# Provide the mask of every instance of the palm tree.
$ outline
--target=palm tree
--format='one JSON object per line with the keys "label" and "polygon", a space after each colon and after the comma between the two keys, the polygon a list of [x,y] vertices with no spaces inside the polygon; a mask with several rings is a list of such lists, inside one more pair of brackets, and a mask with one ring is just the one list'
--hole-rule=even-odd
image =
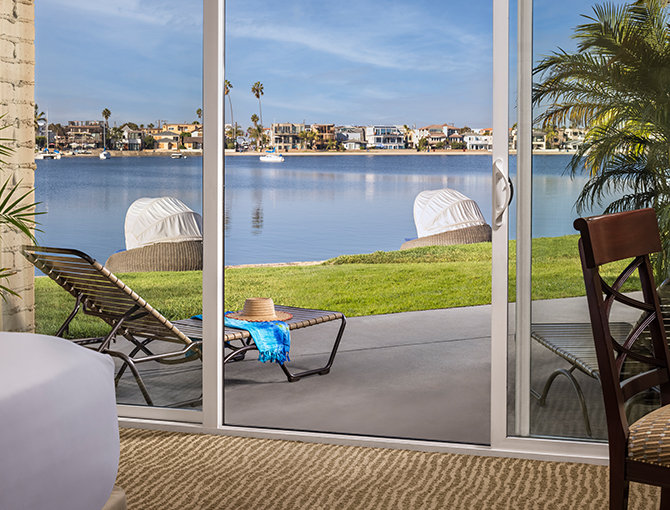
{"label": "palm tree", "polygon": [[39,127],[39,122],[42,121],[46,121],[45,112],[39,112],[39,109],[37,104],[35,102],[34,107],[34,124],[36,131]]}
{"label": "palm tree", "polygon": [[[230,94],[230,91],[233,87],[230,81],[226,79],[224,82],[224,96],[228,96],[230,108],[231,116],[231,126],[235,126],[234,122],[233,111],[232,102]],[[235,145],[237,145],[236,140],[233,141],[235,141]]]}
{"label": "palm tree", "polygon": [[405,139],[406,147],[409,148],[410,139],[411,129],[409,126],[405,124],[403,127],[405,132],[404,135]]}
{"label": "palm tree", "polygon": [[[108,128],[108,120],[111,115],[111,111],[106,108],[102,110],[102,115],[105,120],[106,127]],[[106,147],[106,137],[103,129],[103,149],[107,148]]]}
{"label": "palm tree", "polygon": [[107,126],[108,126],[108,120],[111,115],[111,111],[108,109],[106,108],[102,110],[102,115],[106,122]]}
{"label": "palm tree", "polygon": [[251,90],[254,95],[258,100],[259,102],[260,124],[263,125],[262,116],[261,102],[260,98],[263,94],[264,96],[263,88],[263,84],[259,81],[258,81],[252,86]]}
{"label": "palm tree", "polygon": [[[35,227],[39,224],[34,220],[34,216],[43,213],[32,210],[38,203],[25,204],[25,199],[35,190],[31,188],[21,195],[21,181],[9,186],[13,176],[9,176],[0,187],[0,226],[16,233],[23,233],[32,243],[37,244],[33,231],[40,231]],[[0,138],[0,158],[13,155],[14,150],[10,147],[2,143],[14,141],[7,138]],[[4,301],[8,301],[6,294],[17,296],[20,295],[5,285],[0,285],[0,295]],[[17,273],[12,268],[2,267],[0,271],[0,279],[5,280]],[[7,128],[10,124],[0,127],[0,131]],[[4,160],[0,159],[0,164],[7,164]],[[4,119],[5,115],[0,116],[0,120]]]}
{"label": "palm tree", "polygon": [[[201,108],[199,108],[196,110],[196,114],[199,120],[202,118],[203,112]],[[226,93],[227,95],[227,92]]]}
{"label": "palm tree", "polygon": [[588,22],[575,28],[573,37],[579,42],[575,54],[559,50],[546,57],[536,66],[534,73],[543,79],[534,85],[533,100],[536,105],[548,105],[538,118],[545,127],[552,124],[585,126],[587,130],[584,142],[573,157],[568,169],[572,174],[585,173],[590,176],[577,200],[577,209],[579,213],[603,202],[613,192],[623,196],[610,202],[604,211],[608,213],[651,206],[657,211],[665,255],[656,260],[657,277],[665,279],[669,274],[670,228],[670,87],[670,31],[666,0],[640,0],[630,5],[606,4],[594,7],[594,15],[586,18]]}

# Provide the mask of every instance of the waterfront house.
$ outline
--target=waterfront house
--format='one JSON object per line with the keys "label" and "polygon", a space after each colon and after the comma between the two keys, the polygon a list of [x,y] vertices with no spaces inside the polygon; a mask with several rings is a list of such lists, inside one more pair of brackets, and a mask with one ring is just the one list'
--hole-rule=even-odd
{"label": "waterfront house", "polygon": [[327,148],[329,142],[335,142],[336,138],[335,129],[335,124],[312,124],[310,127],[312,132],[316,134],[316,138],[314,142],[314,147],[317,149],[322,150]]}
{"label": "waterfront house", "polygon": [[463,133],[463,140],[467,145],[467,150],[493,150],[493,145],[492,136],[488,135],[482,135],[478,133],[473,132]]}
{"label": "waterfront house", "polygon": [[371,147],[385,149],[405,149],[404,136],[396,126],[392,125],[373,125],[365,127],[365,135],[368,147]]}
{"label": "waterfront house", "polygon": [[175,150],[179,148],[179,144],[180,134],[175,132],[167,131],[163,131],[154,135],[155,141],[154,149],[161,150]]}
{"label": "waterfront house", "polygon": [[357,150],[364,149],[368,146],[365,140],[365,129],[361,127],[351,126],[342,126],[336,129],[336,140],[341,143],[343,148],[346,150]]}
{"label": "waterfront house", "polygon": [[517,129],[515,128],[510,128],[508,131],[508,148],[511,150],[516,150],[517,148]]}
{"label": "waterfront house", "polygon": [[102,147],[103,143],[102,137],[104,121],[69,121],[66,127],[64,145],[75,148],[82,147]]}
{"label": "waterfront house", "polygon": [[134,130],[126,125],[121,129],[124,137],[116,142],[117,150],[124,150],[137,151],[142,150],[143,146],[143,135],[142,131],[138,130]]}
{"label": "waterfront house", "polygon": [[197,150],[202,150],[203,136],[192,136],[190,137],[185,137],[183,143],[186,149]]}
{"label": "waterfront house", "polygon": [[302,140],[299,135],[306,130],[304,123],[295,124],[293,123],[274,123],[271,125],[270,144],[274,147],[276,151],[287,151],[293,149],[298,149],[304,146],[303,138]]}
{"label": "waterfront house", "polygon": [[447,124],[443,124],[442,126],[442,130],[447,137],[450,137],[451,135],[459,133],[459,128],[456,127],[452,125]]}
{"label": "waterfront house", "polygon": [[163,123],[163,131],[167,131],[179,133],[187,132],[192,133],[195,131],[199,130],[202,126],[199,124],[183,123],[179,124],[173,123],[174,124]]}
{"label": "waterfront house", "polygon": [[543,131],[539,130],[532,130],[532,146],[533,150],[542,150],[546,149],[546,135]]}
{"label": "waterfront house", "polygon": [[367,147],[367,142],[360,140],[347,140],[342,142],[342,147],[346,150],[357,150],[366,149]]}
{"label": "waterfront house", "polygon": [[439,143],[447,144],[452,141],[450,137],[451,135],[458,134],[459,129],[452,125],[446,124],[434,124],[419,128],[414,130],[414,136],[416,141],[426,138],[428,141],[430,147],[434,147]]}
{"label": "waterfront house", "polygon": [[463,137],[464,136],[459,133],[454,133],[450,135],[449,134],[448,139],[450,146],[454,143],[458,143],[463,142]]}

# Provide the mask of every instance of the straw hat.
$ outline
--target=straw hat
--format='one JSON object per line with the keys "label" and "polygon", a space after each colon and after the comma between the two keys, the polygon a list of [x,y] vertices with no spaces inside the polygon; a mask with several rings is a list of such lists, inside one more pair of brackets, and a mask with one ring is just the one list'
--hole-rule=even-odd
{"label": "straw hat", "polygon": [[274,304],[272,298],[264,298],[257,297],[245,299],[243,311],[231,313],[227,314],[227,317],[235,319],[254,322],[267,321],[284,321],[292,318],[292,314],[275,310]]}

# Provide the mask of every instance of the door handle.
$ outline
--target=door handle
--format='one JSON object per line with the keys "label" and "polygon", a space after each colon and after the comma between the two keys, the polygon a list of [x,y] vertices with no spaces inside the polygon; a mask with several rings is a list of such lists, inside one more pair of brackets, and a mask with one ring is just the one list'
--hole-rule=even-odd
{"label": "door handle", "polygon": [[505,210],[509,207],[513,198],[513,186],[511,180],[503,173],[503,162],[502,158],[497,158],[493,163],[494,186],[493,188],[494,202],[493,225],[496,229],[501,227]]}

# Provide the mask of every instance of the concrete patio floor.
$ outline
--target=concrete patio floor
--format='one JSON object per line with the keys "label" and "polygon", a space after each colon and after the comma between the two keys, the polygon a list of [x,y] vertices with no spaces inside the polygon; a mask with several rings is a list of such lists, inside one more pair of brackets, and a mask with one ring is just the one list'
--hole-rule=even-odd
{"label": "concrete patio floor", "polygon": [[[225,424],[234,425],[484,444],[490,441],[490,305],[350,318],[330,374],[312,376],[290,384],[277,365],[258,363],[253,352],[243,360],[225,366]],[[565,378],[555,380],[545,407],[531,401],[531,433],[535,435],[556,435],[562,437],[585,437],[581,411],[574,391]],[[143,376],[157,405],[165,405],[195,397],[200,393],[201,365],[197,362],[172,367],[143,368]],[[296,371],[324,366],[340,323],[332,322],[292,332],[291,369]],[[585,297],[533,302],[533,322],[589,322]],[[577,377],[584,391],[595,438],[606,438],[605,420],[598,382],[578,372]],[[533,341],[532,353],[531,386],[540,392],[548,375],[556,368],[570,366],[547,349]],[[143,403],[132,378],[124,376],[116,392],[119,403]],[[513,417],[514,371],[513,336],[510,336],[508,399]],[[615,309],[616,319],[633,323],[638,317],[634,314],[623,315]],[[510,308],[510,317],[514,317],[514,304]]]}

